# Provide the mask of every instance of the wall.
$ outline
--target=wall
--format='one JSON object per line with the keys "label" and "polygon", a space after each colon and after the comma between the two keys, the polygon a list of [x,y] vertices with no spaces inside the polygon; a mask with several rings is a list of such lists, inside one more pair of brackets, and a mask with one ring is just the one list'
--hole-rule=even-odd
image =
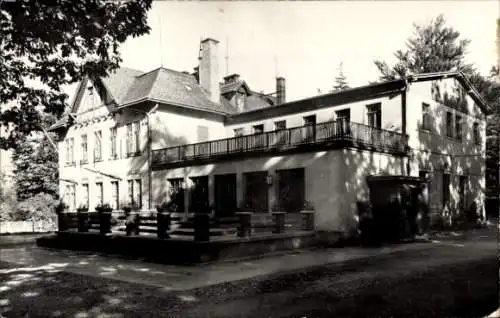
{"label": "wall", "polygon": [[366,106],[375,103],[381,102],[382,122],[382,128],[393,131],[401,132],[401,95],[397,95],[392,97],[383,97],[342,105],[322,108],[317,110],[298,113],[283,116],[266,118],[266,120],[252,121],[242,124],[230,125],[226,126],[226,131],[227,137],[234,137],[234,129],[243,128],[245,134],[249,134],[253,133],[252,126],[260,124],[264,124],[264,131],[271,131],[275,129],[274,122],[282,120],[286,120],[286,124],[287,128],[304,126],[303,117],[311,115],[316,115],[316,119],[317,123],[326,122],[336,120],[336,112],[345,109],[350,108],[352,122],[364,124],[368,124],[367,113]]}
{"label": "wall", "polygon": [[[461,90],[461,84],[453,78],[443,80],[413,83],[409,88],[407,102],[407,123],[409,138],[409,144],[412,149],[411,175],[418,176],[420,170],[430,171],[431,182],[430,189],[430,199],[431,209],[434,214],[444,212],[445,214],[458,209],[460,200],[459,191],[459,175],[466,175],[470,177],[467,200],[473,200],[482,205],[484,198],[485,151],[486,129],[485,117],[469,95],[463,97]],[[447,136],[446,123],[446,115],[447,111],[462,116],[462,129],[463,133],[461,141]],[[450,173],[450,208],[443,212],[442,199],[442,173]],[[422,102],[430,105],[431,129],[427,130],[421,129],[422,119]],[[473,124],[476,122],[480,124],[480,136],[482,141],[482,145],[475,145],[473,138]],[[447,106],[443,102],[448,100],[451,107],[455,100],[459,101],[467,114]]]}
{"label": "wall", "polygon": [[[153,172],[154,203],[158,204],[168,200],[168,190],[167,179],[176,178],[184,178],[188,188],[190,184],[189,178],[199,176],[209,176],[209,198],[213,201],[213,175],[233,173],[237,174],[237,198],[240,204],[243,198],[243,174],[247,172],[266,171],[271,175],[273,180],[277,180],[276,170],[299,168],[305,168],[305,194],[306,200],[311,201],[316,209],[316,230],[349,232],[356,227],[356,201],[368,199],[368,190],[366,182],[366,176],[379,173],[384,174],[402,174],[403,160],[389,155],[366,151],[350,150],[333,150],[283,156],[252,158],[242,160],[178,168]],[[269,199],[269,210],[276,201],[276,191],[277,183],[273,181],[268,193]],[[186,204],[189,197],[189,189],[185,192],[185,200]]]}
{"label": "wall", "polygon": [[55,222],[39,221],[0,221],[0,234],[4,234],[29,233],[43,233],[55,231],[57,230],[57,226]]}

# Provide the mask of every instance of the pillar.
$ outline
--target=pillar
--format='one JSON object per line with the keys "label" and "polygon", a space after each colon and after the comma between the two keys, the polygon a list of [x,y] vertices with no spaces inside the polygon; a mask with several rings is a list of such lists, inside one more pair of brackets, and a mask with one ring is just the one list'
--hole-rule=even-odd
{"label": "pillar", "polygon": [[208,177],[208,196],[209,206],[211,206],[215,204],[215,192],[214,179],[215,179],[213,174],[209,174]]}
{"label": "pillar", "polygon": [[271,185],[268,185],[268,213],[272,213],[273,211],[273,207],[278,204],[277,191],[277,186],[278,176],[275,169],[272,170],[269,170],[268,174],[271,176],[272,181]]}
{"label": "pillar", "polygon": [[245,186],[243,173],[239,172],[237,172],[236,175],[236,191],[237,207],[241,207],[243,206],[244,198],[244,192]]}

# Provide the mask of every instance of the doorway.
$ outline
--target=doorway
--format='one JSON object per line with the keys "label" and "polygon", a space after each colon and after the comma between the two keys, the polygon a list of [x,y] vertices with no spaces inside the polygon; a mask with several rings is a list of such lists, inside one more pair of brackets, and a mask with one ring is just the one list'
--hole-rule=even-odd
{"label": "doorway", "polygon": [[214,186],[215,208],[215,212],[217,217],[232,216],[236,210],[237,206],[236,189],[237,185],[236,178],[236,174],[227,174],[223,175],[214,175]]}

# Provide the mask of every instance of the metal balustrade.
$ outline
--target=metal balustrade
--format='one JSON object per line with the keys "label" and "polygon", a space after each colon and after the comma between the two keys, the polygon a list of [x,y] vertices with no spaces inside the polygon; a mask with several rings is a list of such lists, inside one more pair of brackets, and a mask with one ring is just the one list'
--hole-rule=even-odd
{"label": "metal balustrade", "polygon": [[396,132],[376,128],[366,125],[342,120],[271,131],[258,134],[247,135],[198,143],[177,146],[152,151],[152,164],[164,164],[199,159],[209,159],[239,153],[275,150],[277,151],[290,149],[304,145],[318,145],[339,142],[344,142],[342,146],[373,148],[394,153],[405,153],[407,144],[407,136]]}

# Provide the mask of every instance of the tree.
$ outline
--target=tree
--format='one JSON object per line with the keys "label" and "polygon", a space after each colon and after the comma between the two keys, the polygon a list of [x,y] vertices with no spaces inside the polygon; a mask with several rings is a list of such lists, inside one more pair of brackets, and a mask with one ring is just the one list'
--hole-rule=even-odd
{"label": "tree", "polygon": [[[14,151],[13,156],[14,164],[15,168],[13,177],[17,192],[17,198],[20,200],[25,200],[40,194],[48,194],[56,198],[58,193],[58,155],[56,151],[52,146],[48,138],[55,139],[55,135],[51,133],[47,136],[40,133],[23,139]],[[54,116],[47,116],[41,124],[45,126],[52,124],[55,120]]]}
{"label": "tree", "polygon": [[135,37],[148,33],[150,29],[147,23],[147,12],[151,7],[152,0],[117,1],[90,0],[86,1],[56,0],[51,2],[35,1],[0,1],[0,104],[14,103],[13,107],[0,113],[0,124],[9,127],[10,133],[7,137],[0,137],[0,147],[6,149],[18,147],[25,136],[41,130],[38,123],[44,114],[52,114],[59,118],[65,109],[67,97],[61,90],[62,86],[77,82],[86,76],[92,78],[105,76],[111,71],[119,67],[121,61],[119,47],[129,36]]}
{"label": "tree", "polygon": [[407,40],[405,49],[396,51],[395,56],[397,60],[396,64],[391,67],[384,61],[376,60],[374,62],[381,74],[380,80],[390,80],[412,74],[458,70],[468,74],[473,71],[473,66],[465,62],[465,55],[470,41],[466,39],[460,39],[460,33],[447,25],[443,16],[439,15],[427,25],[420,25],[414,24],[414,35]]}
{"label": "tree", "polygon": [[338,68],[338,73],[336,77],[335,78],[335,84],[333,87],[333,91],[341,91],[350,88],[348,84],[347,79],[343,72],[343,63],[341,62]]}

